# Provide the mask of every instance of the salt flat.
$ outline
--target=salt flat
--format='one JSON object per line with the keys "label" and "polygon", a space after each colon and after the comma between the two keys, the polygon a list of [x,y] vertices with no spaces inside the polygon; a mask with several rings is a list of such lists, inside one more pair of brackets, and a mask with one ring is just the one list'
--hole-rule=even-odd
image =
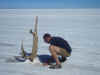
{"label": "salt flat", "polygon": [[[0,9],[0,74],[5,75],[48,75],[46,74],[53,75],[90,75],[99,75],[100,73],[100,34],[100,9]],[[35,15],[39,16],[39,25],[38,29],[39,43],[38,54],[49,54],[48,47],[43,41],[42,37],[44,33],[48,32],[55,36],[60,36],[67,40],[70,44],[71,45],[73,50],[72,55],[68,60],[68,61],[63,64],[63,68],[58,70],[51,70],[38,64],[34,64],[17,62],[9,62],[7,61],[14,57],[15,56],[19,55],[20,49],[21,40],[24,40],[24,46],[26,51],[29,52],[31,51],[32,43],[32,35],[28,33],[30,29],[35,29],[33,28],[34,20],[34,16],[37,16]]]}

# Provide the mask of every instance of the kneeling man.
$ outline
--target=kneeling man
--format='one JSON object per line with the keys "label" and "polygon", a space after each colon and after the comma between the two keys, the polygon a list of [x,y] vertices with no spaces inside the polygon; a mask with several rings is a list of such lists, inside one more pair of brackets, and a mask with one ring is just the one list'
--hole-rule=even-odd
{"label": "kneeling man", "polygon": [[44,34],[43,38],[46,43],[50,44],[49,49],[50,52],[53,58],[56,62],[56,65],[52,65],[48,68],[55,68],[53,69],[57,68],[61,68],[61,63],[58,57],[59,55],[63,58],[61,59],[65,61],[67,56],[68,58],[71,54],[72,50],[70,46],[67,41],[60,37],[54,37],[47,33],[45,34]]}

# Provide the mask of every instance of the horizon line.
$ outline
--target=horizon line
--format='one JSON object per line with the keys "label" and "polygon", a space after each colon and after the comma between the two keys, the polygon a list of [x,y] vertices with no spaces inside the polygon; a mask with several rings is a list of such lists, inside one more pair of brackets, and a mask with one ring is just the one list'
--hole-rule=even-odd
{"label": "horizon line", "polygon": [[1,9],[100,9],[100,8],[0,8]]}

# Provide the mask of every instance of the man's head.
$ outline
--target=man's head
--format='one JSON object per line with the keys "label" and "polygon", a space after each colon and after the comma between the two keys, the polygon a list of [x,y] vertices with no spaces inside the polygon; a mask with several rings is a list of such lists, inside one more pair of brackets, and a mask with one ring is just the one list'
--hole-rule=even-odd
{"label": "man's head", "polygon": [[50,34],[46,33],[47,34],[44,34],[43,38],[46,43],[49,43],[51,39],[52,38]]}

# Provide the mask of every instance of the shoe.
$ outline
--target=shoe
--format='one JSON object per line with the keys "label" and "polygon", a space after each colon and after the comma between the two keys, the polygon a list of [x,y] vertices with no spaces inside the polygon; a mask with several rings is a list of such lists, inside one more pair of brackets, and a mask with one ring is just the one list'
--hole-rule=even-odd
{"label": "shoe", "polygon": [[62,68],[61,64],[57,64],[59,65],[52,65],[48,68],[53,69],[58,69]]}
{"label": "shoe", "polygon": [[62,64],[63,63],[67,60],[67,58],[62,56],[59,60]]}

